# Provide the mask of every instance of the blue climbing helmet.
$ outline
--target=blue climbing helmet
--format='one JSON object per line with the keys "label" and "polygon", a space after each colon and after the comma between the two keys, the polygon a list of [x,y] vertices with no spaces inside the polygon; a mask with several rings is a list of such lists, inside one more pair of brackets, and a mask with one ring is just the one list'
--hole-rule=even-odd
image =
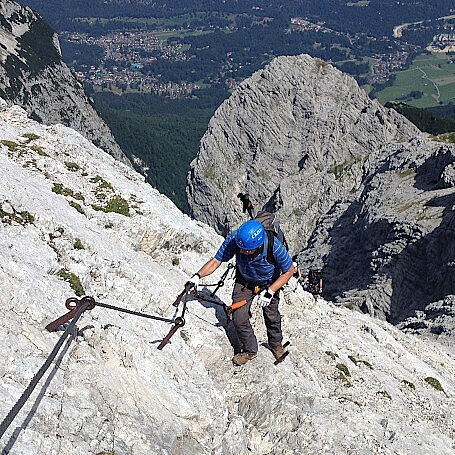
{"label": "blue climbing helmet", "polygon": [[241,249],[247,250],[251,250],[255,249],[259,247],[264,243],[266,236],[265,230],[263,226],[259,221],[255,220],[249,220],[241,225],[237,231],[236,236],[236,242],[237,246]]}

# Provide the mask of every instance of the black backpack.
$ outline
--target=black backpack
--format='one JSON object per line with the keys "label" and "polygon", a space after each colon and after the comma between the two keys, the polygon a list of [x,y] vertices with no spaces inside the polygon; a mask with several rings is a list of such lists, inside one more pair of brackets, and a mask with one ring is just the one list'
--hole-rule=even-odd
{"label": "black backpack", "polygon": [[274,240],[276,236],[288,251],[288,246],[283,232],[276,218],[275,214],[267,211],[259,211],[255,217],[253,217],[253,206],[247,194],[239,193],[237,196],[241,201],[243,205],[243,212],[249,211],[248,212],[251,218],[260,222],[263,226],[267,235],[267,254],[266,256],[267,262],[276,266],[277,264],[273,254]]}
{"label": "black backpack", "polygon": [[273,254],[274,242],[275,236],[288,250],[288,246],[283,232],[276,218],[275,214],[267,211],[261,211],[257,213],[254,219],[260,222],[263,226],[265,230],[267,237],[267,253],[266,257],[268,262],[276,266],[277,264]]}

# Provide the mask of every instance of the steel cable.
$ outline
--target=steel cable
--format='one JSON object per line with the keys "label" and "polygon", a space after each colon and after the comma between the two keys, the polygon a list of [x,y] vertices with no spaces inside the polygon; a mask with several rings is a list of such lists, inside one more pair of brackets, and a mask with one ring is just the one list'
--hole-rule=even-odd
{"label": "steel cable", "polygon": [[26,402],[42,377],[50,366],[57,355],[64,342],[74,327],[80,317],[90,304],[90,302],[83,303],[81,307],[58,341],[51,353],[44,364],[32,379],[30,383],[21,396],[0,425],[0,440],[4,434]]}

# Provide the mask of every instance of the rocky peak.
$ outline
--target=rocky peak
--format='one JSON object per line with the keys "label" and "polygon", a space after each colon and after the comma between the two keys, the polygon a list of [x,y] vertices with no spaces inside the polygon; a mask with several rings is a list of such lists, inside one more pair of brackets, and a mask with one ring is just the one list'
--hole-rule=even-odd
{"label": "rocky peak", "polygon": [[385,145],[395,141],[406,141],[421,134],[411,123],[394,111],[383,108],[378,102],[370,99],[353,78],[322,61],[306,55],[293,57],[280,57],[242,83],[229,99],[225,101],[215,113],[202,140],[198,156],[191,164],[187,190],[191,213],[198,219],[208,223],[224,234],[244,219],[236,194],[240,192],[247,192],[256,206],[268,208],[277,212],[289,238],[293,253],[298,252],[306,243],[319,217],[328,212],[336,201],[358,188],[366,172],[372,157],[378,156]]}
{"label": "rocky peak", "polygon": [[130,163],[115,141],[108,127],[95,111],[86,95],[82,86],[75,78],[67,66],[63,63],[57,35],[47,23],[36,13],[27,7],[23,7],[12,1],[8,0],[0,2],[0,96],[9,103],[21,105],[34,119],[47,124],[61,123],[74,128],[118,159]]}

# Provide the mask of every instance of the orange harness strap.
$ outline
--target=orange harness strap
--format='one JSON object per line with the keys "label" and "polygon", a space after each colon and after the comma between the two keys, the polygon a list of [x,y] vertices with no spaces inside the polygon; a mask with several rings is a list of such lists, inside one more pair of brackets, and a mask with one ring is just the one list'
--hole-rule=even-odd
{"label": "orange harness strap", "polygon": [[235,302],[229,307],[231,311],[239,308],[247,304],[247,300],[241,300],[243,301]]}

